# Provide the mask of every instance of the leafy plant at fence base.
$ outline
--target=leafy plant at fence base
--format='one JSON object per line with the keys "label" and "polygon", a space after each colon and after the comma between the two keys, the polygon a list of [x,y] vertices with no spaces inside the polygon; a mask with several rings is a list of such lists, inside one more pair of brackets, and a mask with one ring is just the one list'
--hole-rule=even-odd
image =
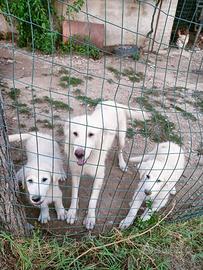
{"label": "leafy plant at fence base", "polygon": [[[55,51],[56,42],[58,37],[57,32],[53,31],[52,27],[53,15],[55,14],[53,0],[49,1],[50,5],[47,4],[47,1],[35,0],[30,1],[24,0],[7,0],[9,1],[4,0],[4,2],[2,5],[2,10],[7,14],[11,13],[14,17],[17,23],[18,37],[17,42],[20,47],[30,47],[34,49],[37,49],[45,53],[51,53]],[[6,6],[8,2],[8,7]]]}
{"label": "leafy plant at fence base", "polygon": [[91,42],[89,38],[90,37],[87,37],[83,38],[78,35],[73,36],[69,37],[68,41],[64,43],[62,43],[61,48],[62,52],[70,54],[71,53],[76,53],[80,55],[85,56],[89,58],[91,58],[95,60],[99,59],[101,56],[100,50],[93,44]]}

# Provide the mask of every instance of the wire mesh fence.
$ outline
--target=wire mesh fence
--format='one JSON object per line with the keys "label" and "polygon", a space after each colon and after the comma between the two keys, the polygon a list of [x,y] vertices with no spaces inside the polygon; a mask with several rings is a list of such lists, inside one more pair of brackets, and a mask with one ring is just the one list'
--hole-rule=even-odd
{"label": "wire mesh fence", "polygon": [[[12,170],[14,164],[17,179],[22,184],[17,192],[21,199],[21,205],[25,210],[28,223],[35,227],[41,224],[42,228],[55,234],[81,234],[92,228],[95,233],[105,232],[113,227],[127,228],[138,217],[134,223],[154,217],[153,212],[162,214],[174,208],[168,219],[174,221],[186,219],[203,214],[202,200],[203,191],[202,178],[202,112],[203,108],[202,79],[201,1],[194,1],[192,8],[189,1],[39,1],[6,1],[0,5],[1,13],[9,23],[11,31],[8,41],[0,41],[0,52],[1,92],[3,96],[4,119],[0,129],[9,135],[8,140],[1,141],[1,147],[9,150],[12,160],[6,166]],[[63,26],[63,31],[59,30],[58,25]],[[29,49],[20,48],[28,45]],[[49,54],[42,54],[39,49]]]}

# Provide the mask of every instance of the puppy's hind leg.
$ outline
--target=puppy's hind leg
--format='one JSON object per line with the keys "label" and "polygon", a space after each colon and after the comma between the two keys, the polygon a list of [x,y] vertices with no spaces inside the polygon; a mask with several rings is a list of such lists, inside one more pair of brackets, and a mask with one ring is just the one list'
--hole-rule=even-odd
{"label": "puppy's hind leg", "polygon": [[125,145],[126,131],[127,127],[126,118],[122,118],[119,122],[118,138],[119,146],[119,150],[118,155],[119,165],[120,169],[124,172],[127,171],[128,168],[123,156],[123,149]]}

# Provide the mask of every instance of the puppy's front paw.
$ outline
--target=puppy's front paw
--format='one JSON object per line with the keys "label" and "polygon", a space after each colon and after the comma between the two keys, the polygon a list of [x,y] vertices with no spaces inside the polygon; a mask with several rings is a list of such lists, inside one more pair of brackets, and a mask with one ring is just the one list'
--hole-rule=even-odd
{"label": "puppy's front paw", "polygon": [[119,225],[120,230],[121,229],[125,229],[129,227],[129,226],[133,224],[133,219],[127,218],[127,217],[121,221]]}
{"label": "puppy's front paw", "polygon": [[88,230],[93,230],[96,222],[96,218],[94,217],[88,217],[88,216],[84,219],[83,224],[86,228]]}
{"label": "puppy's front paw", "polygon": [[59,209],[61,210],[57,210],[57,219],[60,220],[64,221],[67,217],[67,211],[66,213],[65,209]]}
{"label": "puppy's front paw", "polygon": [[50,217],[49,213],[45,214],[44,213],[40,213],[38,220],[40,222],[43,224],[46,224],[49,220],[50,222]]}
{"label": "puppy's front paw", "polygon": [[68,224],[74,224],[74,223],[77,219],[76,212],[78,211],[75,209],[69,209],[66,213],[66,220]]}

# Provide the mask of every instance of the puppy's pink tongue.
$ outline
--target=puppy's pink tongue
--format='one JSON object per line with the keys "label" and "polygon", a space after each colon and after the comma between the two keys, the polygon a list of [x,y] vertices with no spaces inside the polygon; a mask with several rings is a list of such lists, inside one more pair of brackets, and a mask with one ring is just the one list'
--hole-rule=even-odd
{"label": "puppy's pink tongue", "polygon": [[78,159],[77,162],[78,165],[81,166],[85,164],[85,160],[83,159]]}

